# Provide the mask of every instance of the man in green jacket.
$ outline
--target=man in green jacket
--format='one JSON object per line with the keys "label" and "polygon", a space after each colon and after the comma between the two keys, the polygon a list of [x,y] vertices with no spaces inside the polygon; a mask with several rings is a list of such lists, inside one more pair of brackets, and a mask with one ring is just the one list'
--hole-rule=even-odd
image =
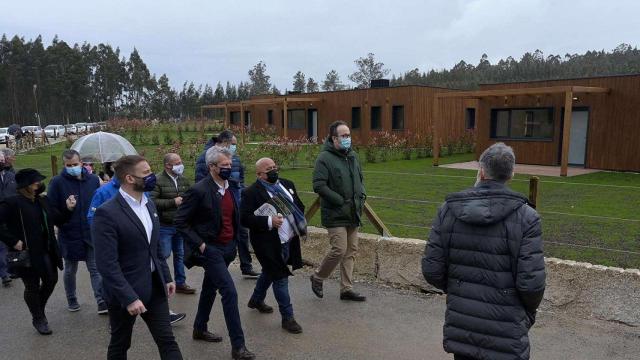
{"label": "man in green jacket", "polygon": [[177,231],[173,224],[173,218],[178,207],[182,202],[182,195],[191,187],[191,183],[183,174],[184,170],[184,166],[179,155],[174,153],[167,153],[164,158],[164,171],[158,175],[156,185],[154,189],[151,193],[151,197],[155,204],[160,217],[160,227],[159,231],[160,239],[160,245],[163,257],[166,259],[173,253],[174,276],[176,283],[176,293],[191,294],[195,294],[196,290],[186,284],[186,275],[183,262],[184,256],[184,249],[183,240],[181,236]]}
{"label": "man in green jacket", "polygon": [[316,296],[323,298],[323,281],[329,277],[336,267],[340,264],[341,280],[340,300],[365,301],[366,297],[353,290],[353,269],[358,247],[358,228],[361,223],[362,210],[366,199],[362,173],[357,154],[352,150],[350,130],[346,123],[342,121],[337,121],[330,125],[329,134],[316,161],[313,176],[313,190],[319,195],[321,202],[321,221],[323,226],[327,228],[331,246],[331,250],[327,253],[320,266],[311,277],[311,287]]}

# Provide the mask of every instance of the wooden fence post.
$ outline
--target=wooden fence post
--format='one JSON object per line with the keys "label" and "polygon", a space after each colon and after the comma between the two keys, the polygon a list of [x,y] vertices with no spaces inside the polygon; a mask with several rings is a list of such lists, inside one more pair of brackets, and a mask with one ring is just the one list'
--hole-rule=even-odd
{"label": "wooden fence post", "polygon": [[529,186],[529,202],[531,206],[535,209],[537,208],[538,204],[538,193],[539,177],[535,176],[530,177]]}
{"label": "wooden fence post", "polygon": [[392,236],[389,230],[379,217],[377,215],[369,204],[365,201],[364,208],[364,212],[367,217],[376,228],[380,234],[384,237],[392,237]]}
{"label": "wooden fence post", "polygon": [[[363,211],[367,217],[374,226],[378,231],[378,233],[384,237],[392,237],[391,233],[369,204],[365,202]],[[315,214],[320,208],[320,199],[318,196],[309,208],[305,216],[306,221],[309,222]]]}
{"label": "wooden fence post", "polygon": [[305,213],[305,218],[307,222],[310,222],[311,219],[320,208],[320,199],[318,196],[308,209],[306,215]]}
{"label": "wooden fence post", "polygon": [[57,158],[55,155],[51,155],[51,163],[52,177],[56,175],[57,173],[58,166],[57,165]]}

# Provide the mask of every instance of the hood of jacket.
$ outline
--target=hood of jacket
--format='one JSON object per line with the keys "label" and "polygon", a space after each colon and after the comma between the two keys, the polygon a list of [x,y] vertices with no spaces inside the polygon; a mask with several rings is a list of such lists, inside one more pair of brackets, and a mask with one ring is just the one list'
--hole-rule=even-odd
{"label": "hood of jacket", "polygon": [[487,225],[496,223],[504,219],[527,203],[526,197],[509,189],[503,184],[499,182],[491,180],[484,180],[477,186],[458,193],[451,194],[445,198],[449,208],[457,219],[466,223],[477,225]]}

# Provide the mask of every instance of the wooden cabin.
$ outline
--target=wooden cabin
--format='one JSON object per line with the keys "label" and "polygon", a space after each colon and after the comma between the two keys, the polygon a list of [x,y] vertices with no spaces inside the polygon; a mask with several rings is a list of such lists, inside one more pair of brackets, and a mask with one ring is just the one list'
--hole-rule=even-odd
{"label": "wooden cabin", "polygon": [[[276,134],[293,139],[306,138],[319,142],[323,141],[328,134],[329,124],[340,119],[350,125],[354,143],[366,144],[375,133],[384,131],[400,134],[416,133],[425,134],[430,133],[433,125],[433,98],[436,93],[452,91],[448,89],[422,86],[398,86],[298,94],[290,94],[285,96],[257,97],[245,101],[203,106],[203,111],[214,109],[221,109],[227,126],[238,126],[244,121],[246,128],[255,131],[260,129],[271,128]],[[461,136],[465,129],[465,122],[462,99],[450,99],[440,104],[440,113],[447,116],[447,130],[451,137]]]}

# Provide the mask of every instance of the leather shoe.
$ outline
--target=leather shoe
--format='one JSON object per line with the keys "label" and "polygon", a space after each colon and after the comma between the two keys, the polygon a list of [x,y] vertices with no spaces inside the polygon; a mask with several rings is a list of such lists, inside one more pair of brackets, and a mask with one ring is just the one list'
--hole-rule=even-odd
{"label": "leather shoe", "polygon": [[361,302],[366,301],[366,297],[352,290],[346,290],[348,291],[341,292],[340,297],[341,300],[345,300],[352,301]]}
{"label": "leather shoe", "polygon": [[310,278],[311,284],[311,288],[314,294],[319,298],[323,298],[323,281],[319,279],[316,278],[315,275],[311,275]]}
{"label": "leather shoe", "polygon": [[208,342],[220,342],[224,339],[222,337],[216,334],[212,333],[208,331],[199,331],[194,329],[193,331],[192,338],[195,340],[200,340]]}
{"label": "leather shoe", "polygon": [[242,271],[242,275],[246,278],[257,279],[261,274],[251,269],[252,270]]}
{"label": "leather shoe", "polygon": [[251,352],[244,346],[241,347],[237,349],[232,349],[232,359],[237,360],[251,360],[255,359],[255,354]]}
{"label": "leather shoe", "polygon": [[282,322],[282,328],[289,332],[289,333],[298,334],[302,333],[303,331],[301,327],[296,321],[293,317],[289,319],[283,319]]}
{"label": "leather shoe", "polygon": [[33,325],[38,332],[42,335],[50,335],[53,333],[52,332],[48,326],[48,324],[47,320],[43,318],[44,319],[34,319],[33,321]]}
{"label": "leather shoe", "polygon": [[176,293],[187,294],[194,294],[196,293],[196,289],[193,288],[186,284],[182,284],[180,285],[176,285]]}
{"label": "leather shoe", "polygon": [[248,303],[248,307],[252,309],[256,309],[261,313],[272,313],[274,308],[268,305],[264,302],[265,301],[259,303],[251,299]]}

